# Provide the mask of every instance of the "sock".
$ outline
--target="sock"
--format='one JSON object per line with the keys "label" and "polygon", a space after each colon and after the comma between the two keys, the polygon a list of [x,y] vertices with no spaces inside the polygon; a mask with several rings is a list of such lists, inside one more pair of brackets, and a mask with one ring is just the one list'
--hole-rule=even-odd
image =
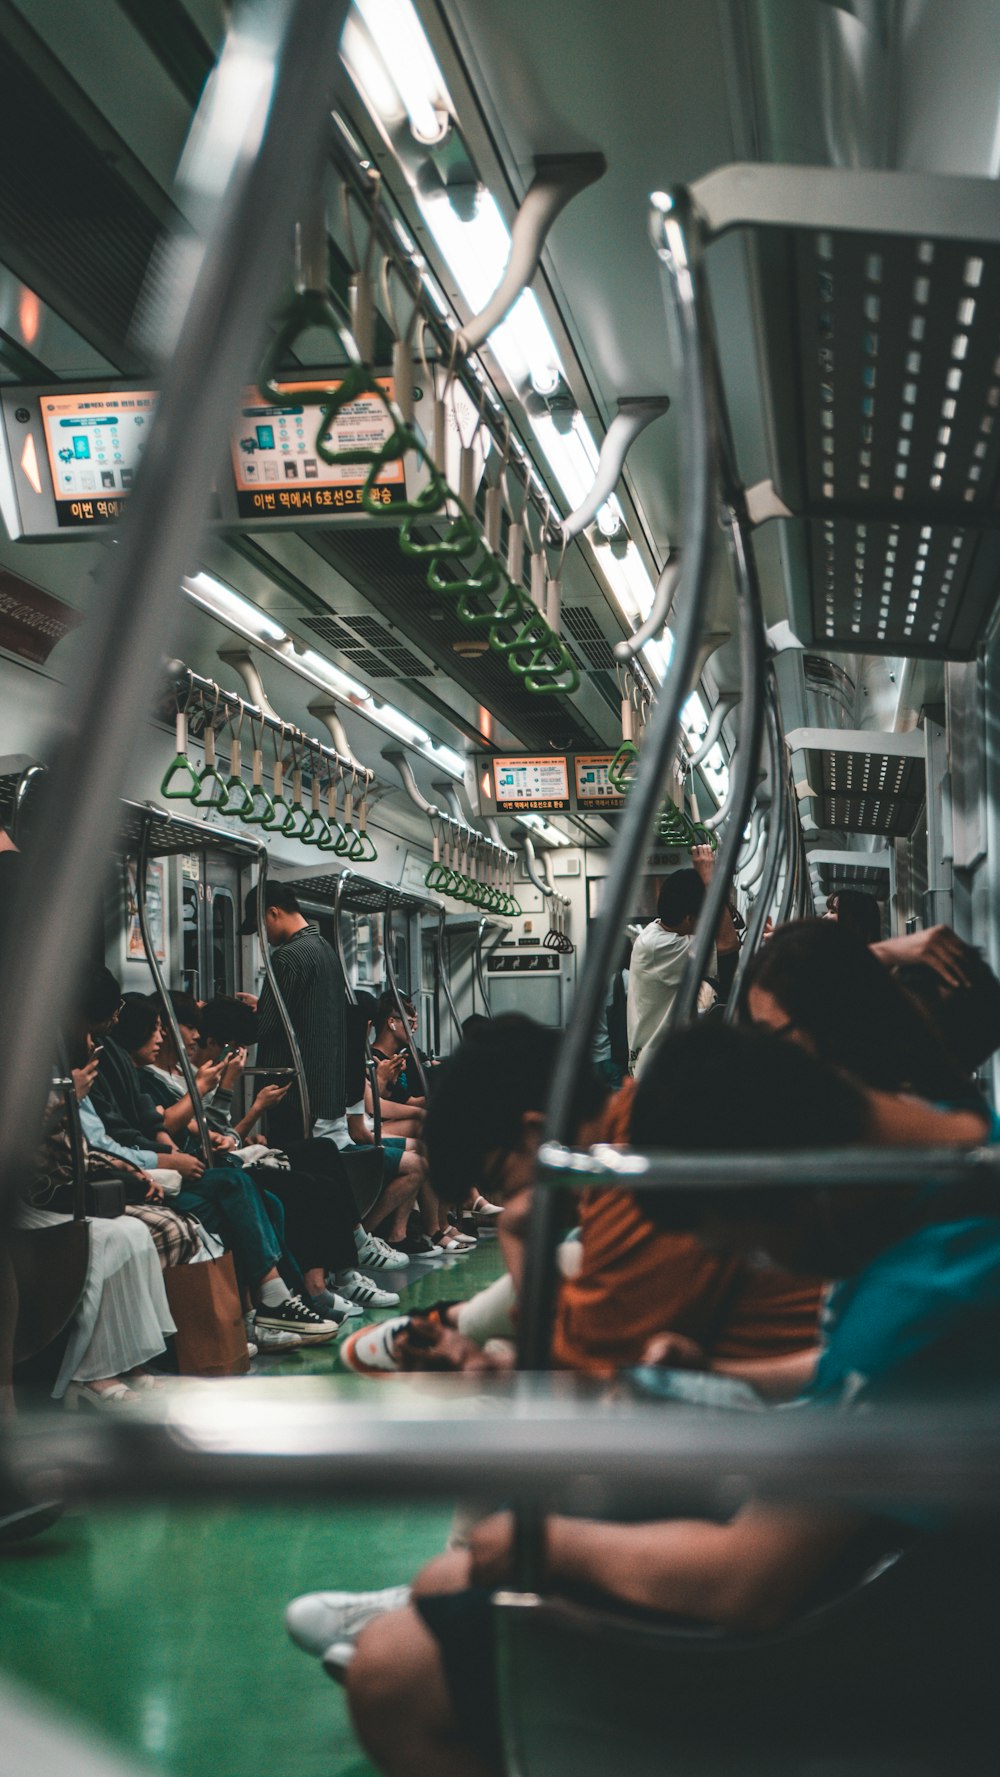
{"label": "sock", "polygon": [[277,1307],[290,1298],[291,1292],[280,1277],[268,1281],[261,1284],[260,1289],[261,1305],[265,1307]]}

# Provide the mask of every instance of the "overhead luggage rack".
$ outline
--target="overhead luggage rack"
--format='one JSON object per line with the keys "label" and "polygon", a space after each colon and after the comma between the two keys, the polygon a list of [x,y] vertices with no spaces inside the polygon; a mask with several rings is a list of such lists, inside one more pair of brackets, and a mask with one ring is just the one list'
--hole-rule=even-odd
{"label": "overhead luggage rack", "polygon": [[741,165],[720,169],[690,187],[694,223],[706,243],[735,226],[749,230],[762,345],[760,366],[771,431],[774,488],[748,496],[754,514],[800,520],[798,633],[812,644],[931,658],[970,659],[994,611],[1000,556],[1000,225],[994,181],[878,172]]}
{"label": "overhead luggage rack", "polygon": [[788,744],[806,757],[806,778],[813,797],[807,799],[818,828],[896,837],[909,837],[923,808],[926,786],[923,734],[917,731],[897,735],[861,730],[797,729],[787,735]]}
{"label": "overhead luggage rack", "polygon": [[281,880],[307,898],[317,900],[350,912],[423,911],[438,912],[438,903],[399,886],[382,884],[357,875],[352,871],[311,875],[307,873],[282,873]]}
{"label": "overhead luggage rack", "polygon": [[123,854],[131,856],[137,855],[144,829],[148,827],[147,854],[152,857],[183,854],[209,846],[214,850],[238,856],[245,861],[256,860],[261,848],[260,843],[214,824],[174,815],[151,804],[141,805],[126,801],[122,805],[122,813],[118,828],[118,845]]}
{"label": "overhead luggage rack", "polygon": [[889,851],[868,853],[845,851],[812,850],[807,854],[810,874],[820,894],[825,897],[841,889],[867,890],[883,898],[892,892],[894,859]]}

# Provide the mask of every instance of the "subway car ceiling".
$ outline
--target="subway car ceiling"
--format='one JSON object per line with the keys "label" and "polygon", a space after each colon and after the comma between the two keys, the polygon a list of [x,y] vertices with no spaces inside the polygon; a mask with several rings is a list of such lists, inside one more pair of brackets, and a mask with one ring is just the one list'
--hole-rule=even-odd
{"label": "subway car ceiling", "polygon": [[[348,229],[337,193],[343,170],[362,192],[381,174],[381,207],[399,247],[420,254],[433,301],[464,326],[492,293],[518,206],[547,157],[574,157],[579,189],[553,223],[532,286],[536,306],[480,348],[482,412],[528,447],[542,513],[558,521],[579,504],[599,448],[624,401],[670,398],[631,445],[612,507],[548,564],[561,586],[561,635],[577,688],[536,692],[456,614],[455,599],[428,590],[425,563],[400,550],[400,526],[356,515],[305,524],[215,526],[191,562],[192,597],[180,598],[174,653],[199,675],[245,695],[246,681],[227,652],[248,648],[274,710],[311,736],[330,738],[311,706],[332,694],[350,751],[377,775],[370,824],[396,842],[381,868],[397,881],[406,847],[429,860],[430,829],[382,751],[402,739],[422,796],[436,804],[465,765],[464,812],[478,823],[496,810],[479,800],[488,756],[614,754],[622,739],[622,681],[613,650],[645,617],[680,524],[683,404],[647,222],[649,196],[740,161],[995,177],[994,86],[987,74],[990,8],[746,0],[631,0],[612,17],[600,0],[511,0],[501,8],[463,0],[359,0],[351,16],[332,132],[328,211],[334,285],[342,291],[367,250],[364,219],[355,204]],[[0,0],[5,150],[0,159],[0,372],[5,384],[149,387],[153,374],[136,321],[155,241],[176,213],[175,167],[225,27],[223,0],[109,0],[90,8],[52,0]],[[777,647],[781,715],[820,896],[842,851],[865,855],[916,829],[925,790],[914,767],[907,784],[910,829],[854,831],[841,824],[822,729],[909,733],[946,699],[947,637],[931,637],[917,652],[867,634],[854,650],[799,636],[812,572],[797,523],[764,523],[754,537],[766,619]],[[740,480],[748,489],[774,478],[773,393],[761,379],[769,326],[744,232],[735,229],[706,249],[720,366]],[[721,750],[691,777],[701,818],[725,797],[725,763],[739,733],[737,611],[728,559],[717,548],[706,615],[699,711],[689,712],[688,751],[696,751],[708,713],[722,701]],[[4,647],[0,755],[41,757],[64,684],[85,658],[85,629],[76,628],[31,668]],[[100,568],[111,534],[99,531],[61,544],[0,540],[0,565],[84,615],[100,595]],[[137,751],[131,794],[154,799],[172,748],[164,715]],[[547,817],[564,841],[599,852],[614,841],[615,820],[592,811]],[[331,366],[331,336],[317,329],[297,337],[280,368]],[[387,80],[416,87],[402,128],[379,102]],[[638,679],[654,691],[665,659],[655,643],[640,653]],[[377,296],[377,330],[390,365],[392,286]],[[838,633],[848,632],[854,582],[836,585]],[[991,616],[985,608],[956,654],[970,660]],[[339,674],[387,707],[370,720]],[[277,845],[288,867],[315,861],[290,839]],[[316,211],[309,193],[289,218],[289,283],[293,226]],[[497,442],[479,475],[496,479]],[[430,374],[413,340],[417,377]],[[506,841],[526,829],[502,819]],[[840,756],[864,761],[863,741]]]}

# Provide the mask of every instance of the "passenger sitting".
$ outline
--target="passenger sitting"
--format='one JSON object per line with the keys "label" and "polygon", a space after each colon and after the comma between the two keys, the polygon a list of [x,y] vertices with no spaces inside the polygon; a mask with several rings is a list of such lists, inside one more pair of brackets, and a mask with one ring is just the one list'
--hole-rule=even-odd
{"label": "passenger sitting", "polygon": [[[87,1267],[81,1300],[74,1313],[52,1395],[70,1408],[113,1409],[135,1403],[155,1382],[145,1366],[165,1351],[165,1337],[176,1331],[164,1289],[157,1249],[143,1220],[127,1216],[88,1218],[89,1243]],[[57,1098],[49,1104],[46,1130],[29,1196],[17,1215],[18,1226],[30,1229],[50,1226],[71,1220],[75,1206],[75,1171],[65,1108]],[[91,1082],[92,1068],[75,1073],[76,1092],[85,1096]],[[197,1234],[189,1230],[187,1256],[197,1248]],[[85,1152],[85,1164],[92,1168],[97,1158]]]}
{"label": "passenger sitting", "polygon": [[[164,1156],[159,1150],[131,1147],[110,1137],[86,1100],[80,1106],[85,1132],[94,1147],[116,1155],[140,1169],[159,1165],[164,1157],[182,1177],[182,1188],[173,1199],[178,1210],[193,1215],[212,1233],[223,1238],[232,1248],[239,1281],[252,1292],[257,1303],[253,1327],[266,1340],[269,1334],[287,1332],[307,1343],[325,1343],[337,1336],[337,1324],[318,1315],[287,1286],[278,1269],[283,1247],[272,1218],[284,1222],[280,1203],[274,1198],[266,1208],[256,1186],[246,1173],[233,1165],[206,1169],[202,1157],[170,1149]],[[116,1022],[122,1004],[113,975],[103,972],[114,988],[116,1005],[110,1017],[101,1022],[108,1028]],[[126,1104],[143,1097],[137,1075],[135,1085],[124,1092]],[[126,1106],[115,1099],[119,1122],[127,1124]],[[118,1050],[134,1073],[134,1062],[124,1049]],[[117,1089],[119,1069],[115,1068],[114,1083]]]}
{"label": "passenger sitting", "polygon": [[909,1092],[938,1103],[961,1103],[969,1100],[969,1077],[951,1056],[943,1041],[876,958],[876,952],[861,945],[835,922],[808,920],[783,925],[753,959],[745,977],[743,1011],[752,1023],[772,1029],[806,1047],[830,1064],[848,1070],[866,1084],[889,1093]]}
{"label": "passenger sitting", "polygon": [[846,889],[831,894],[827,899],[826,911],[823,917],[839,923],[842,928],[868,947],[881,941],[881,915],[878,902],[875,897],[860,891]]}
{"label": "passenger sitting", "polygon": [[[872,1217],[870,1192],[789,1191],[648,1193],[647,1211],[672,1232],[695,1232],[747,1256],[765,1243],[772,1261],[814,1277],[845,1275],[829,1300],[820,1365],[805,1399],[818,1405],[876,1404],[924,1392],[1000,1383],[1000,1217],[951,1207],[947,1192],[932,1196],[906,1187],[880,1193],[880,1215]],[[352,1713],[362,1745],[388,1777],[421,1777],[429,1771],[472,1777],[501,1769],[490,1593],[511,1579],[512,1524],[504,1515],[484,1521],[472,1533],[471,1549],[440,1556],[417,1577],[411,1606],[373,1619],[361,1632],[346,1678]],[[861,1514],[748,1502],[727,1522],[611,1523],[553,1517],[546,1522],[547,1585],[570,1598],[579,1589],[643,1609],[754,1633],[780,1624],[870,1527]],[[725,1028],[714,1021],[667,1037],[651,1060],[637,1095],[632,1121],[635,1141],[649,1148],[688,1148],[830,1147],[880,1137],[879,1103],[802,1050],[762,1033]],[[937,1115],[934,1140],[967,1145],[988,1135],[990,1118],[962,1113]],[[731,1085],[727,1119],[717,1118],[717,1079]]]}
{"label": "passenger sitting", "polygon": [[[206,1019],[210,1027],[225,1029],[232,1018],[238,1030],[246,1032],[255,1015],[237,1001],[214,1002],[215,1012],[182,1003],[187,996],[176,995],[173,1010],[192,1022],[181,1024],[192,1066],[200,1062],[197,1081],[211,1087],[212,1099],[205,1111],[220,1160],[227,1154],[241,1165],[263,1194],[265,1206],[277,1199],[283,1211],[284,1244],[302,1272],[310,1307],[325,1320],[339,1323],[371,1306],[398,1306],[398,1294],[379,1291],[350,1268],[355,1253],[353,1200],[339,1151],[332,1142],[320,1140],[294,1144],[294,1154],[258,1146],[243,1150],[238,1125],[233,1129],[226,1109],[218,1110],[219,1094],[225,1086],[224,1105],[229,1103],[244,1066],[245,1050],[230,1058],[210,1054],[213,1047],[220,1051],[225,1044],[194,1028]],[[122,1044],[128,1051],[144,1086],[166,1097],[165,1116],[169,1120],[174,1105],[190,1105],[180,1068],[163,1069],[156,1064],[163,1039],[155,1000],[128,995],[118,1021]],[[358,1288],[350,1299],[327,1287],[327,1272],[341,1274]],[[284,1349],[287,1341],[273,1339],[269,1330],[261,1326],[262,1350]]]}
{"label": "passenger sitting", "polygon": [[978,950],[957,940],[960,947],[955,960],[965,980],[958,983],[947,981],[938,970],[926,963],[913,962],[899,966],[894,971],[896,981],[922,1008],[963,1073],[972,1076],[1000,1046],[1000,982]]}

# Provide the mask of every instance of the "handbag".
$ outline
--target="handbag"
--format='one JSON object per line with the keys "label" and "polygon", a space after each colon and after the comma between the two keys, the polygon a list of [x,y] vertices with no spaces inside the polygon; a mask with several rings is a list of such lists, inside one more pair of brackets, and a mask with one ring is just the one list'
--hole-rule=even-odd
{"label": "handbag", "polygon": [[339,1156],[347,1176],[354,1200],[356,1216],[360,1222],[372,1210],[382,1190],[385,1152],[381,1146],[367,1145],[339,1150]]}
{"label": "handbag", "polygon": [[87,1176],[85,1183],[86,1212],[88,1216],[104,1219],[112,1219],[124,1214],[127,1200],[124,1179],[120,1173],[103,1176]]}
{"label": "handbag", "polygon": [[246,1374],[250,1366],[241,1303],[232,1255],[227,1251],[219,1258],[200,1263],[168,1267],[163,1274],[170,1309],[177,1326],[176,1347],[178,1370],[181,1375],[216,1377]]}

